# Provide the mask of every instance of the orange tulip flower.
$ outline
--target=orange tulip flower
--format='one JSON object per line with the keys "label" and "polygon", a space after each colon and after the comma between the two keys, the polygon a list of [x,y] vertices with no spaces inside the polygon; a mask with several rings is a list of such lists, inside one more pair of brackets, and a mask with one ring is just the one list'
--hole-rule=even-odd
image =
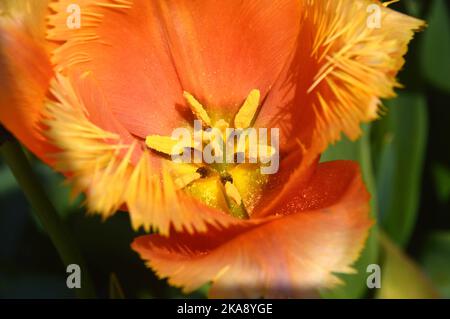
{"label": "orange tulip flower", "polygon": [[[120,209],[128,210],[133,227],[153,228],[159,233],[138,238],[132,246],[161,277],[168,277],[170,283],[191,291],[208,282],[214,282],[209,294],[214,297],[296,297],[313,295],[318,288],[332,287],[340,282],[334,273],[352,273],[351,265],[358,257],[372,222],[369,217],[369,198],[356,164],[345,161],[318,164],[320,153],[343,132],[352,139],[360,136],[359,124],[377,118],[381,98],[391,98],[399,85],[395,78],[414,33],[424,22],[396,12],[373,0],[101,0],[5,0],[0,5],[0,122],[41,159],[67,176],[76,192],[85,192],[87,210],[108,217]],[[169,137],[175,128],[193,129],[193,120],[202,120],[204,134],[210,128],[278,128],[280,165],[277,174],[261,174],[262,161],[221,165],[172,161],[174,141]]]}

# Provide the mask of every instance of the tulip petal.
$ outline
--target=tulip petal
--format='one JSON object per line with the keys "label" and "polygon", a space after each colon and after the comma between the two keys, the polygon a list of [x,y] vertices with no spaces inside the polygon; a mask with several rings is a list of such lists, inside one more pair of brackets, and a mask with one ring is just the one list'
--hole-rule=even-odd
{"label": "tulip petal", "polygon": [[33,36],[37,40],[44,42],[46,30],[46,25],[45,16],[49,11],[48,5],[50,0],[3,0],[0,4],[0,16],[2,15],[13,20],[21,25],[27,33]]}
{"label": "tulip petal", "polygon": [[313,152],[305,153],[299,150],[298,151],[289,153],[288,156],[283,157],[283,160],[281,161],[279,171],[275,174],[269,175],[269,179],[263,190],[262,194],[252,211],[252,218],[258,218],[269,215],[273,212],[273,208],[277,206],[291,191],[293,189],[297,190],[308,184],[317,167],[320,157]]}
{"label": "tulip petal", "polygon": [[[350,273],[354,271],[350,266],[358,257],[372,223],[368,216],[369,206],[369,196],[363,184],[357,164],[341,161],[320,164],[307,189],[302,187],[297,194],[280,206],[279,214],[262,219],[244,222],[227,228],[211,228],[206,233],[190,235],[183,233],[173,233],[169,239],[156,235],[148,235],[137,238],[132,246],[160,277],[168,277],[171,284],[183,287],[185,292],[192,291],[211,281],[210,297],[248,297],[252,298],[265,297],[295,297],[314,296],[316,289],[333,286],[341,282],[333,273]],[[300,206],[296,204],[299,196],[307,195]]]}
{"label": "tulip petal", "polygon": [[53,162],[46,155],[54,148],[48,144],[42,136],[39,125],[46,95],[48,91],[49,83],[53,73],[47,52],[42,37],[43,30],[34,27],[44,21],[43,1],[38,1],[33,5],[26,8],[32,12],[22,12],[18,9],[26,2],[19,1],[15,4],[7,3],[12,5],[8,7],[7,15],[0,17],[0,83],[0,122],[38,156],[48,163]]}
{"label": "tulip petal", "polygon": [[293,48],[299,29],[300,6],[297,1],[285,0],[278,1],[266,0],[252,0],[248,1],[232,0],[192,1],[188,0],[159,0],[164,27],[167,33],[168,41],[175,65],[183,88],[194,95],[205,107],[214,120],[222,118],[230,122],[246,98],[253,89],[259,89],[263,98],[265,96],[284,66]]}
{"label": "tulip petal", "polygon": [[[424,22],[384,7],[379,1],[367,0],[337,0],[333,1],[319,0],[315,1],[300,1],[304,14],[301,19],[301,28],[294,56],[270,92],[257,119],[256,127],[279,127],[281,132],[281,149],[297,148],[299,142],[306,148],[321,153],[328,144],[339,139],[342,132],[353,140],[361,134],[360,123],[378,118],[380,99],[395,97],[394,89],[400,86],[395,78],[404,63],[403,57],[407,51],[408,44],[417,30],[424,26]],[[373,4],[380,10],[380,28],[371,24],[370,19],[374,17]]]}
{"label": "tulip petal", "polygon": [[[96,80],[99,89],[107,94],[108,107],[119,122],[131,133],[143,139],[150,134],[170,135],[174,128],[186,126],[186,116],[191,114],[184,101],[180,84],[165,40],[165,36],[157,14],[154,1],[140,1],[116,0],[100,1],[88,0],[76,1],[80,7],[81,19],[80,29],[71,29],[66,26],[67,14],[65,9],[74,2],[70,0],[60,0],[50,5],[56,13],[50,16],[49,23],[52,27],[47,34],[50,40],[64,42],[58,49],[54,50],[52,60],[58,72],[64,73],[68,70],[75,70],[79,74],[90,73]],[[96,106],[87,106],[88,111]]]}

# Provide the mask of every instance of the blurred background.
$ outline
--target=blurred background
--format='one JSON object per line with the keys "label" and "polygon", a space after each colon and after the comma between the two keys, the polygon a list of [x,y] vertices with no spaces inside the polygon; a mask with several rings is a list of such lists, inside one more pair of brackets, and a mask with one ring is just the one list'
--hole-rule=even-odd
{"label": "blurred background", "polygon": [[[372,194],[372,213],[377,222],[369,237],[366,247],[356,265],[358,275],[340,276],[347,284],[332,291],[322,291],[323,298],[450,298],[450,55],[450,3],[445,0],[404,0],[391,7],[428,21],[428,28],[417,36],[410,47],[405,68],[399,76],[405,88],[398,91],[398,98],[385,102],[384,116],[378,121],[364,127],[365,135],[355,143],[345,140],[333,146],[324,154],[322,160],[352,159],[360,162],[366,183]],[[128,245],[139,234],[132,232],[127,214],[119,213],[104,222],[97,216],[87,216],[81,206],[82,198],[69,202],[70,189],[63,183],[63,178],[29,155],[33,167],[52,202],[70,228],[85,258],[99,297],[104,298],[126,298],[185,297],[179,290],[168,286],[165,281],[158,280]],[[50,240],[37,219],[10,171],[0,158],[0,298],[74,298],[74,292],[66,287],[66,270]],[[368,264],[379,264],[381,268],[381,289],[368,289],[366,283]],[[189,296],[195,298],[206,296],[206,287]]]}

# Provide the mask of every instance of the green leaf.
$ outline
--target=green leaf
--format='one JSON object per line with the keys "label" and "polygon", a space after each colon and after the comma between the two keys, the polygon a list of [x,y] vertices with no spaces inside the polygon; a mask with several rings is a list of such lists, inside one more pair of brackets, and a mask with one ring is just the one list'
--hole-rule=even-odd
{"label": "green leaf", "polygon": [[0,142],[0,154],[5,162],[9,167],[26,198],[33,208],[34,212],[47,232],[59,255],[62,261],[65,265],[76,264],[82,268],[84,272],[81,288],[76,290],[77,295],[82,298],[91,298],[95,297],[95,292],[83,257],[79,249],[77,242],[72,235],[70,227],[64,223],[48,198],[39,180],[33,170],[20,144],[11,137]]}
{"label": "green leaf", "polygon": [[8,167],[4,165],[0,162],[0,194],[5,193],[18,189],[18,187],[14,177]]}
{"label": "green leaf", "polygon": [[422,0],[410,0],[403,2],[404,6],[405,6],[408,13],[416,17],[420,16],[424,6],[424,1]]}
{"label": "green leaf", "polygon": [[421,258],[421,262],[425,271],[429,276],[441,294],[443,298],[450,298],[450,232],[435,232],[427,240],[424,246]]}
{"label": "green leaf", "polygon": [[433,175],[438,198],[443,203],[447,202],[450,198],[450,169],[440,164],[436,164],[433,168]]}
{"label": "green leaf", "polygon": [[380,232],[379,240],[381,245],[382,251],[381,284],[381,288],[377,290],[376,297],[382,299],[420,299],[439,298],[439,293],[415,262],[403,253],[401,249],[397,246],[385,235]]}
{"label": "green leaf", "polygon": [[427,119],[426,102],[424,96],[420,94],[403,93],[398,98],[387,103],[389,111],[388,115],[373,127],[377,145],[375,158],[376,162],[377,191],[381,225],[390,237],[399,245],[404,245],[408,242],[416,222],[420,195],[421,179],[423,167],[424,155],[426,149],[427,127]]}
{"label": "green leaf", "polygon": [[[322,156],[321,161],[344,160],[354,160],[359,162],[360,164],[364,180],[368,189],[372,196],[371,205],[371,213],[373,218],[376,219],[377,206],[374,181],[372,169],[371,153],[369,141],[369,135],[370,127],[365,125],[363,135],[357,142],[352,142],[345,138],[337,144],[330,147]],[[323,291],[321,295],[325,298],[363,298],[367,293],[366,279],[367,275],[366,269],[368,265],[376,263],[378,259],[378,245],[376,237],[378,227],[374,225],[371,230],[367,241],[365,247],[356,263],[352,266],[357,270],[357,274],[352,275],[342,274],[337,275],[344,281],[344,285],[337,287],[331,291]]]}
{"label": "green leaf", "polygon": [[62,175],[56,172],[50,168],[46,165],[39,161],[35,161],[34,166],[39,177],[44,181],[43,186],[48,194],[48,195],[53,204],[54,203],[55,207],[58,211],[63,219],[67,218],[70,214],[77,211],[82,205],[82,200],[81,196],[73,197],[71,186]]}
{"label": "green leaf", "polygon": [[421,44],[421,56],[422,54],[421,65],[422,71],[425,77],[431,84],[440,89],[450,92],[450,82],[449,78],[450,74],[450,20],[447,5],[444,0],[434,0],[430,12],[426,19],[429,26],[424,35]]}

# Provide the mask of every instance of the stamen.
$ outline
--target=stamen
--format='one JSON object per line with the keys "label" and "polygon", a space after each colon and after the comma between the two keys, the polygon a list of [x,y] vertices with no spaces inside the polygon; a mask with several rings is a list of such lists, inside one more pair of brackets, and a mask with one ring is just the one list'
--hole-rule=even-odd
{"label": "stamen", "polygon": [[177,188],[177,189],[181,189],[185,187],[194,181],[201,178],[202,176],[200,173],[196,172],[195,173],[184,175],[180,177],[175,180],[175,184]]}
{"label": "stamen", "polygon": [[230,182],[226,182],[225,185],[225,187],[226,195],[235,202],[238,206],[241,205],[242,201],[242,199],[240,195],[238,190],[234,184]]}
{"label": "stamen", "polygon": [[227,172],[222,172],[224,173],[221,173],[220,179],[223,184],[226,184],[228,182],[233,183],[233,179],[231,175]]}
{"label": "stamen", "polygon": [[[179,155],[183,153],[184,149],[185,148],[175,147],[178,146],[179,141],[175,140],[167,136],[151,135],[146,137],[146,141],[145,142],[147,146],[148,147],[156,151],[169,155]],[[185,146],[190,148],[190,145]]]}
{"label": "stamen", "polygon": [[211,126],[211,120],[209,116],[201,103],[193,96],[189,93],[185,91],[184,91],[183,95],[191,109],[195,116],[202,121],[204,125],[209,126]]}
{"label": "stamen", "polygon": [[259,105],[260,99],[260,91],[254,88],[249,94],[246,100],[243,104],[235,117],[234,124],[234,128],[240,128],[244,129],[249,128],[256,114]]}
{"label": "stamen", "polygon": [[226,120],[221,119],[215,123],[214,126],[214,127],[219,129],[221,132],[225,132],[225,131],[229,126],[228,122],[224,121]]}
{"label": "stamen", "polygon": [[387,7],[392,4],[395,3],[399,2],[401,0],[390,0],[392,1],[385,2],[384,1],[383,6]]}
{"label": "stamen", "polygon": [[198,168],[196,172],[199,174],[200,174],[201,178],[204,178],[208,176],[209,172],[208,168],[203,166],[199,168]]}
{"label": "stamen", "polygon": [[[174,187],[178,190],[182,189],[198,196],[206,203],[214,203],[215,208],[221,197],[224,202],[217,205],[222,209],[228,211],[233,217],[245,219],[249,216],[239,191],[233,181],[233,177],[228,171],[234,167],[225,161],[219,163],[213,162],[206,166],[199,165],[195,166],[181,166],[181,171],[177,171],[174,177]],[[202,138],[200,142],[193,139],[184,145],[180,145],[179,141],[168,136],[150,135],[146,138],[146,145],[153,150],[169,155],[181,155],[185,148],[193,148],[201,152],[203,151],[203,144],[206,142],[225,153],[224,141],[228,141],[227,130],[231,125],[223,119],[216,120],[213,124],[203,105],[193,96],[184,91],[183,95],[195,116],[203,122]],[[260,98],[260,90],[254,89],[249,94],[234,119],[234,127],[240,129],[246,129],[251,126],[259,106]],[[245,140],[245,147],[241,152],[245,153],[246,157],[257,160],[257,154],[253,154],[258,149],[260,152],[261,160],[266,161],[274,154],[275,149],[267,145],[257,144],[256,150],[248,151],[249,140]],[[219,190],[219,195],[214,190]],[[218,132],[222,138],[218,138]],[[236,148],[234,152],[239,152]],[[206,129],[208,126],[211,130]]]}

